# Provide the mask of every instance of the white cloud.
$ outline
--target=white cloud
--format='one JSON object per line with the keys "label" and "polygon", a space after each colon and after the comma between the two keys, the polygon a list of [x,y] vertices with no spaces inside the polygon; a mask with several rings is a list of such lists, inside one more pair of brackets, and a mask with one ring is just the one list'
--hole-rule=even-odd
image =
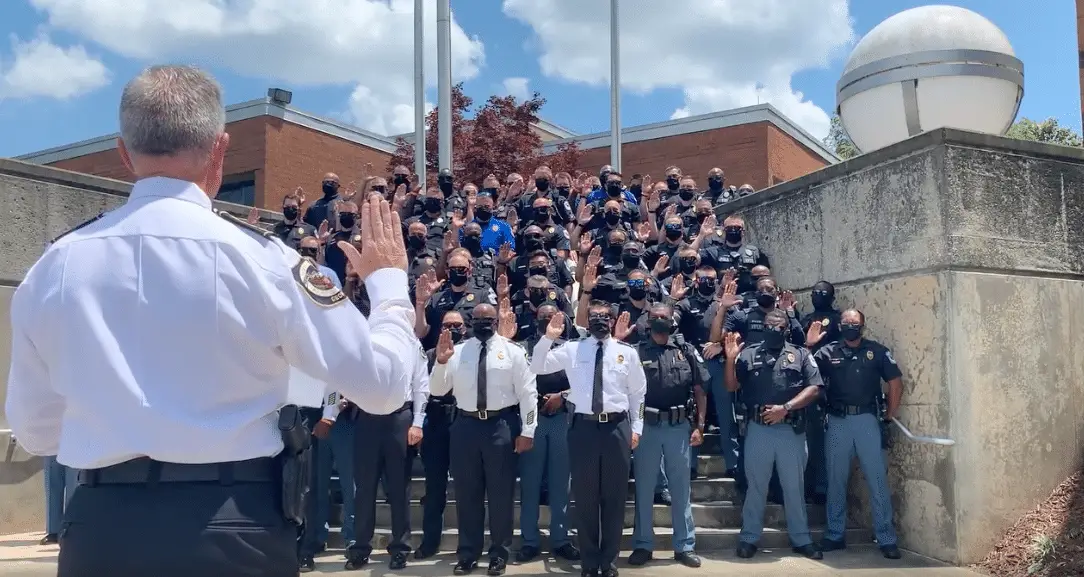
{"label": "white cloud", "polygon": [[[238,74],[284,82],[291,86],[344,85],[355,86],[348,102],[355,120],[361,127],[385,134],[413,131],[413,0],[235,0],[30,0],[31,4],[48,15],[48,24],[86,38],[123,56],[148,61],[196,61],[212,67],[226,68]],[[457,81],[475,77],[484,63],[484,46],[477,37],[469,37],[452,18],[452,74]],[[436,81],[436,0],[426,0],[424,38],[426,76],[432,86]]]}
{"label": "white cloud", "polygon": [[22,98],[45,97],[66,100],[100,88],[109,83],[110,77],[109,71],[103,63],[89,55],[83,47],[78,45],[65,48],[52,43],[46,35],[42,34],[27,42],[20,42],[16,37],[12,37],[13,55],[9,62],[0,62],[0,98]]}
{"label": "white cloud", "polygon": [[529,88],[529,79],[522,77],[510,77],[503,80],[503,93],[512,96],[521,101],[531,99],[532,93]]}
{"label": "white cloud", "polygon": [[[756,104],[758,100],[757,83],[761,84],[760,102],[769,102],[816,137],[827,135],[830,116],[792,88],[791,79],[798,70],[825,66],[854,40],[847,0],[621,0],[621,81],[624,89],[644,94],[659,88],[683,89],[685,104],[673,112],[673,118]],[[541,69],[548,76],[591,85],[609,84],[609,3],[572,0],[504,0],[503,12],[535,29]],[[569,42],[569,38],[594,38],[585,42]]]}

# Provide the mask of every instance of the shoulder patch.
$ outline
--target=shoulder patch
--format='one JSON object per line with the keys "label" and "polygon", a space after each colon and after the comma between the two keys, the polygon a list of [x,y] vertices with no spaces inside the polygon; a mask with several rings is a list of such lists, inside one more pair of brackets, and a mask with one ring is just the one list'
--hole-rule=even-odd
{"label": "shoulder patch", "polygon": [[274,234],[270,231],[264,229],[258,226],[250,224],[245,220],[238,217],[226,211],[215,209],[211,209],[215,214],[237,226],[266,238],[274,238]]}
{"label": "shoulder patch", "polygon": [[891,364],[895,365],[897,364],[893,357],[891,353],[892,352],[887,349],[886,348],[884,353],[886,358]]}
{"label": "shoulder patch", "polygon": [[304,257],[291,269],[295,280],[304,292],[312,301],[321,306],[328,307],[335,306],[345,301],[347,297],[334,283],[330,278],[321,272],[317,264],[310,257]]}

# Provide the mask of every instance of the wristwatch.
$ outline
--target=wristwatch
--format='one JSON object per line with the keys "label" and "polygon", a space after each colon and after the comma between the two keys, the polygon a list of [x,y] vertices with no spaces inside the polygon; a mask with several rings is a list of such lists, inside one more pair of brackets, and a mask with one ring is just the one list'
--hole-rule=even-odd
{"label": "wristwatch", "polygon": [[784,410],[789,413],[792,409],[792,405],[791,402],[788,402],[783,405]]}

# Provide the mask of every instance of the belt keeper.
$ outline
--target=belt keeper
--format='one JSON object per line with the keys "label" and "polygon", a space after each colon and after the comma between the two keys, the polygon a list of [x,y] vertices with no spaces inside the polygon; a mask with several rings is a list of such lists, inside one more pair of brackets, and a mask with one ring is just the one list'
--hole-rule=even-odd
{"label": "belt keeper", "polygon": [[235,483],[234,470],[234,464],[231,462],[226,462],[218,464],[219,472],[219,479],[222,486],[231,486]]}
{"label": "belt keeper", "polygon": [[157,486],[161,478],[163,463],[153,460],[151,460],[148,467],[146,482],[148,486],[152,488]]}

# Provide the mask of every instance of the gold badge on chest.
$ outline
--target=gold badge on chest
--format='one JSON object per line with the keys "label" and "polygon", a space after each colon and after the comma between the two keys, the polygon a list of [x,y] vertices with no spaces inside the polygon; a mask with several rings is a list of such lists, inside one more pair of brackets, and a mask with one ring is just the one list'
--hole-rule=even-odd
{"label": "gold badge on chest", "polygon": [[866,356],[867,359],[872,361],[874,359],[874,355],[873,351],[867,351]]}
{"label": "gold badge on chest", "polygon": [[616,362],[619,364],[623,364],[625,359],[623,355],[618,355],[616,358]]}
{"label": "gold badge on chest", "polygon": [[795,356],[792,352],[788,352],[786,355],[787,362],[792,363],[795,361]]}

